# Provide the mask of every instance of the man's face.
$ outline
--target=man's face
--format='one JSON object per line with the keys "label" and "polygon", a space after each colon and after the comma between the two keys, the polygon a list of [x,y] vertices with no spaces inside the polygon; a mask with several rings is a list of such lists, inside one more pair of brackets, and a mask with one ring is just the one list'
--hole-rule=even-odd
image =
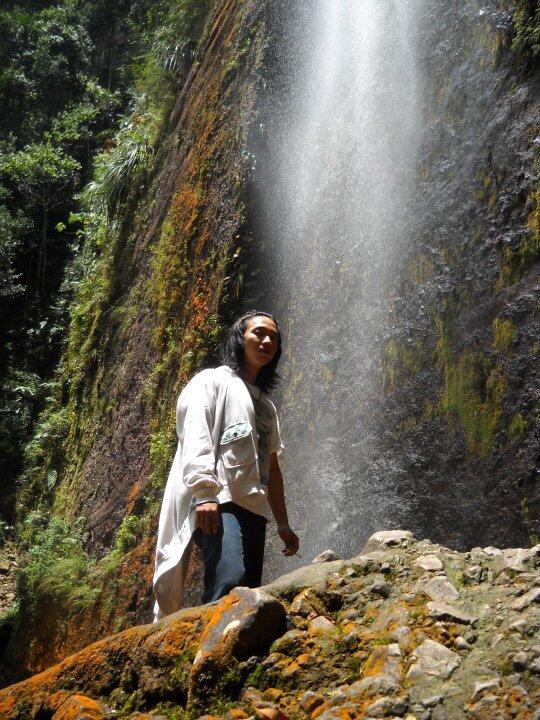
{"label": "man's face", "polygon": [[265,316],[256,316],[248,321],[246,329],[244,332],[244,359],[247,367],[255,368],[259,369],[270,362],[274,358],[278,348],[278,333],[276,324],[273,320]]}

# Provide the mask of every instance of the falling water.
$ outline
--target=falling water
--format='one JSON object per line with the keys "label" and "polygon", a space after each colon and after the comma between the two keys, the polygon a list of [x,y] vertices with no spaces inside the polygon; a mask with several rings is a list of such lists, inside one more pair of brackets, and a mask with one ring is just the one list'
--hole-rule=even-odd
{"label": "falling water", "polygon": [[271,88],[253,151],[256,160],[255,185],[260,205],[266,287],[264,304],[273,308],[281,322],[287,348],[283,363],[284,381],[277,399],[281,411],[286,452],[283,459],[290,510],[303,541],[303,562],[329,546],[341,554],[354,554],[373,530],[398,525],[401,505],[379,441],[379,428],[374,409],[379,395],[382,330],[389,289],[411,230],[408,206],[414,185],[420,104],[415,49],[416,16],[421,0],[313,0],[287,4],[287,25],[293,32],[280,36],[281,85]]}

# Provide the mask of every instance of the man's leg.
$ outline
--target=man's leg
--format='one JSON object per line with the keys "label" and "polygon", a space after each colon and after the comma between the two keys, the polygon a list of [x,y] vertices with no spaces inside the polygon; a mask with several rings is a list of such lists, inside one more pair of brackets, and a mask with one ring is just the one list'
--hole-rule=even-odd
{"label": "man's leg", "polygon": [[199,546],[202,552],[204,567],[204,590],[202,598],[203,603],[215,601],[227,594],[236,586],[258,587],[261,581],[266,523],[266,519],[231,503],[225,503],[220,508],[221,523],[217,534],[205,534],[198,528],[194,534],[195,543]]}

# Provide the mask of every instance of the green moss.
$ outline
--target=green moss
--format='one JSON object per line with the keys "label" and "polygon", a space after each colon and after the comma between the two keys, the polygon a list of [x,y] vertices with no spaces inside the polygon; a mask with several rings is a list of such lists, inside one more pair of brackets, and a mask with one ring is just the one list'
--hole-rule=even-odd
{"label": "green moss", "polygon": [[257,664],[254,669],[247,678],[245,683],[246,687],[252,687],[258,689],[265,689],[267,682],[267,674],[264,668],[261,664]]}
{"label": "green moss", "polygon": [[496,286],[497,291],[502,290],[505,286],[517,283],[525,273],[540,257],[540,184],[538,184],[529,196],[527,203],[529,210],[526,234],[517,245],[503,247],[500,259],[499,277]]}
{"label": "green moss", "polygon": [[527,427],[527,423],[525,419],[521,413],[516,413],[512,418],[508,426],[507,432],[510,439],[514,440],[522,436],[525,431]]}
{"label": "green moss", "polygon": [[503,370],[497,367],[490,369],[490,363],[482,353],[467,351],[461,355],[456,364],[448,364],[445,369],[445,385],[440,405],[441,413],[452,414],[459,419],[467,438],[467,445],[470,452],[484,456],[493,450],[493,438],[499,426],[502,412],[502,398],[506,390],[507,384]]}
{"label": "green moss", "polygon": [[438,316],[436,323],[438,337],[436,348],[436,355],[438,363],[444,374],[444,388],[437,409],[438,414],[456,418],[465,432],[469,452],[482,456],[489,454],[493,449],[494,437],[500,425],[502,414],[502,400],[507,387],[506,377],[501,367],[495,365],[481,352],[466,351],[454,362],[450,345],[448,321]]}
{"label": "green moss", "polygon": [[509,320],[504,320],[496,317],[493,322],[493,347],[496,353],[506,354],[517,341],[518,339],[518,328]]}
{"label": "green moss", "polygon": [[393,392],[399,384],[405,381],[409,377],[419,372],[422,368],[423,350],[423,345],[419,340],[413,348],[397,342],[393,339],[386,344],[384,356],[382,363],[382,373],[383,385],[385,392]]}

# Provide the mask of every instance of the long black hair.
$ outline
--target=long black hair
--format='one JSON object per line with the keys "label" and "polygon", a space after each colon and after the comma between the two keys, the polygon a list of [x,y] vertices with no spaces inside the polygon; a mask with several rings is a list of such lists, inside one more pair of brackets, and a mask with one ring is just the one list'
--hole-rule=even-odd
{"label": "long black hair", "polygon": [[222,364],[226,365],[239,374],[244,370],[244,333],[251,318],[262,316],[270,318],[276,325],[278,336],[278,345],[276,353],[272,360],[260,369],[254,384],[267,394],[277,385],[279,378],[277,367],[282,351],[282,340],[279,328],[275,319],[269,312],[251,310],[247,312],[236,320],[230,328],[220,349],[220,359]]}

